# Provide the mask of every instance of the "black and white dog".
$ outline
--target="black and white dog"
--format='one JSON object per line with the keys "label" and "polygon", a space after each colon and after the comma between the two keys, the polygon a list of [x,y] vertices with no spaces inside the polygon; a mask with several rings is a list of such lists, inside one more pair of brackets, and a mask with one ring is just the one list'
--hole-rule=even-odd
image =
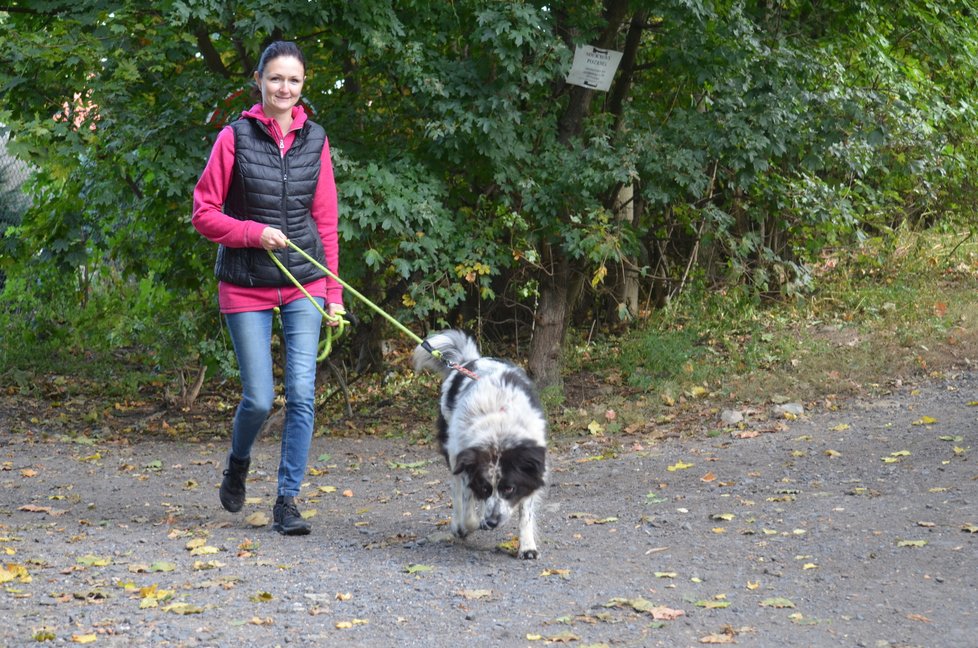
{"label": "black and white dog", "polygon": [[[534,559],[539,555],[535,532],[535,513],[546,482],[546,444],[547,422],[533,383],[522,369],[510,362],[481,356],[474,340],[462,331],[448,330],[428,336],[424,343],[442,355],[441,361],[420,344],[415,350],[413,358],[416,371],[427,369],[443,374],[437,430],[440,446],[451,473],[452,518],[451,529],[456,538],[464,538],[475,529],[494,529],[506,523],[514,512],[519,510],[519,558]],[[461,369],[456,371],[445,363],[460,365]]]}

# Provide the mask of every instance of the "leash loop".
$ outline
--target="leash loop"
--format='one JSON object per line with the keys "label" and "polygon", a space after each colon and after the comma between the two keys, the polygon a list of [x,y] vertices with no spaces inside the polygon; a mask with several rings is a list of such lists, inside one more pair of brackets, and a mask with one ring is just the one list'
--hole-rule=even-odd
{"label": "leash loop", "polygon": [[[402,324],[314,258],[290,240],[287,244],[314,266],[341,285],[345,289],[404,334],[423,348],[434,357],[444,363],[447,367],[460,373],[474,380],[478,380],[479,376],[474,372],[456,363],[447,361],[439,350],[432,348],[428,341],[423,339]],[[333,321],[338,320],[339,336],[348,322],[340,316],[334,318],[328,315],[287,269],[272,251],[268,250],[268,254],[279,268],[290,280],[297,287],[314,303],[326,319]],[[331,329],[327,335],[326,349],[317,360],[321,361],[329,352],[333,337]]]}

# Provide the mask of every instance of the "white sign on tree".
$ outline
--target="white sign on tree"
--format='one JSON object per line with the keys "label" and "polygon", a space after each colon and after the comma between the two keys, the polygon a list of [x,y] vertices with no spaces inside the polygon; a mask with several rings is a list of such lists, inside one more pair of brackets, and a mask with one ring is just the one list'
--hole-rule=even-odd
{"label": "white sign on tree", "polygon": [[577,47],[572,67],[566,78],[567,83],[605,92],[609,90],[615,73],[622,57],[622,53],[615,50],[601,49],[588,45]]}

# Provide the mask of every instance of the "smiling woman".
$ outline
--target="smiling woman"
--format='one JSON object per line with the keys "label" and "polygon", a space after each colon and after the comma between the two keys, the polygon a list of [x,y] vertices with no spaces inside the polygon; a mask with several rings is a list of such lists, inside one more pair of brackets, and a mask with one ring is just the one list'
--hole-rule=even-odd
{"label": "smiling woman", "polygon": [[[324,301],[331,319],[342,311],[342,286],[317,268],[325,266],[338,275],[337,199],[328,142],[323,128],[309,119],[299,102],[305,77],[305,59],[294,42],[276,41],[266,48],[253,75],[261,100],[220,132],[209,160],[195,188],[193,223],[199,232],[218,245],[216,268],[219,304],[232,339],[240,372],[242,396],[233,421],[231,447],[219,494],[222,507],[231,512],[239,512],[245,504],[246,483],[253,445],[273,405],[275,396],[271,354],[272,311],[279,310],[286,347],[285,393],[287,402],[278,475],[278,496],[273,512],[275,529],[284,535],[305,535],[311,529],[295,504],[305,471],[314,423],[315,366]],[[274,251],[285,268],[303,285],[295,288],[267,255]],[[305,251],[307,258],[287,249],[290,243]]]}

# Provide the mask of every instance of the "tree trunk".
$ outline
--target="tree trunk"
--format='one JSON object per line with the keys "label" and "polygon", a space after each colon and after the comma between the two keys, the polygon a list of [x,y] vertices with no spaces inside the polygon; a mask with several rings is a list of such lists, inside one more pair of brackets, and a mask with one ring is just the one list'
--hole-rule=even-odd
{"label": "tree trunk", "polygon": [[540,296],[536,314],[533,337],[531,341],[528,362],[528,371],[541,389],[554,388],[562,391],[562,351],[570,319],[570,312],[580,293],[583,275],[572,272],[570,262],[562,253],[552,250],[555,254],[548,265],[553,269],[551,274],[541,278],[539,286]]}
{"label": "tree trunk", "polygon": [[[540,297],[529,354],[529,371],[541,389],[556,387],[562,390],[562,351],[571,313],[582,287],[582,275],[571,271],[571,260],[555,245],[545,246],[545,270],[540,273],[539,282]],[[581,136],[585,120],[590,111],[595,91],[574,85],[569,94],[568,104],[557,122],[558,140],[566,146]],[[605,28],[592,45],[605,49],[611,49],[627,16],[629,0],[604,0]],[[558,23],[558,33],[567,33],[569,43],[570,33]],[[571,214],[562,214],[568,222]]]}
{"label": "tree trunk", "polygon": [[[640,264],[637,259],[626,258],[621,267],[621,273],[618,283],[615,287],[616,298],[619,304],[624,306],[631,317],[636,317],[639,312],[640,277],[638,268]],[[634,184],[627,184],[620,189],[615,206],[615,214],[618,219],[626,222],[630,225],[634,224],[635,213]]]}

